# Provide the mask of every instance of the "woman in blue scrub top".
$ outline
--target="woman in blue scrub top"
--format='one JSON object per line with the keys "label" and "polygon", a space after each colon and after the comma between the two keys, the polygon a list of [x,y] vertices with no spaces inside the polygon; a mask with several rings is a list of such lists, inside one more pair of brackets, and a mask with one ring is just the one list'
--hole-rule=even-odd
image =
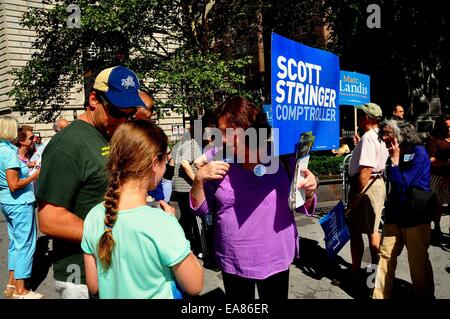
{"label": "woman in blue scrub top", "polygon": [[41,294],[26,289],[24,280],[31,276],[33,257],[36,245],[36,225],[34,208],[35,204],[34,190],[32,182],[38,177],[40,170],[38,169],[31,175],[29,175],[29,169],[24,163],[19,160],[17,147],[14,145],[17,141],[18,137],[19,125],[18,121],[13,117],[5,116],[0,118],[0,209],[7,220],[8,234],[10,242],[8,253],[8,260],[9,278],[8,283],[4,292],[5,296],[21,299],[38,299],[43,298]]}

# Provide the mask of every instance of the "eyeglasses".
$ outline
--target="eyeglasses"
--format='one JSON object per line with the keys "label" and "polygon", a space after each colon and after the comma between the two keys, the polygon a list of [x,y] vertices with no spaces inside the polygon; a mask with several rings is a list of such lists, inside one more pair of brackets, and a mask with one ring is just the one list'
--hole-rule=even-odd
{"label": "eyeglasses", "polygon": [[136,112],[136,108],[132,109],[131,108],[132,112],[124,112],[122,111],[117,107],[108,102],[104,97],[100,95],[100,98],[104,104],[108,109],[109,114],[114,118],[117,119],[121,119],[126,118],[124,119],[131,118]]}
{"label": "eyeglasses", "polygon": [[34,135],[30,135],[32,136],[28,137],[29,140],[34,141],[35,136]]}

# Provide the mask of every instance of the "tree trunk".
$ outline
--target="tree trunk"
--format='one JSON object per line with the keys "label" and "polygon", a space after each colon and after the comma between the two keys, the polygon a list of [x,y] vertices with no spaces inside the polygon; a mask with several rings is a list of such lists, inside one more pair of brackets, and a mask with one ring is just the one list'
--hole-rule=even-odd
{"label": "tree trunk", "polygon": [[[265,75],[265,64],[264,53],[263,30],[263,18],[261,9],[260,7],[256,9],[257,24],[258,26],[257,32],[258,44],[258,74],[260,81],[261,86],[263,89],[265,91],[265,83],[264,79]],[[267,92],[264,92],[263,93],[263,103],[265,100],[266,96],[268,96]]]}

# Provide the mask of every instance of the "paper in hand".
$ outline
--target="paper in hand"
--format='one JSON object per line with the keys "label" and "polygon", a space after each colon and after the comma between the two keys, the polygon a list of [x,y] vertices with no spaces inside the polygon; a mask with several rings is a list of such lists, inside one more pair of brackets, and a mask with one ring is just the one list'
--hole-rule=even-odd
{"label": "paper in hand", "polygon": [[296,162],[295,169],[294,178],[291,185],[291,190],[289,200],[291,210],[295,210],[304,205],[306,199],[305,190],[298,190],[297,185],[304,177],[302,170],[308,167],[309,159],[310,155],[309,154],[315,139],[311,132],[307,132],[301,134],[299,141],[296,146]]}
{"label": "paper in hand", "polygon": [[40,157],[36,160],[36,164],[29,172],[29,176],[33,175],[41,166],[41,157]]}

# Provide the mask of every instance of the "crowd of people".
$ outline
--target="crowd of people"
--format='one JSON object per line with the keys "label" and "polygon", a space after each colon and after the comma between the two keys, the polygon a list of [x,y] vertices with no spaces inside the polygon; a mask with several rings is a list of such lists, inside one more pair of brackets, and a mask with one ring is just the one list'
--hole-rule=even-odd
{"label": "crowd of people", "polygon": [[[27,288],[26,281],[30,277],[36,244],[36,207],[40,231],[52,238],[53,272],[56,290],[62,298],[152,298],[179,299],[200,294],[204,286],[204,273],[199,258],[212,263],[221,271],[226,296],[242,300],[254,300],[256,287],[260,299],[273,300],[287,299],[289,288],[289,266],[299,254],[299,238],[294,213],[315,214],[317,181],[313,173],[305,168],[296,187],[304,192],[305,203],[293,213],[288,201],[295,161],[294,154],[272,174],[261,174],[260,147],[270,147],[270,134],[260,135],[263,129],[271,130],[264,111],[250,100],[239,96],[229,98],[217,108],[209,125],[221,131],[221,145],[212,138],[207,146],[197,144],[192,130],[170,150],[166,134],[155,123],[154,101],[150,94],[141,89],[136,73],[121,65],[100,71],[88,97],[85,112],[70,124],[65,119],[58,119],[53,127],[57,134],[45,145],[33,133],[32,127],[20,126],[17,120],[8,116],[0,117],[0,208],[7,220],[10,243],[8,254],[9,278],[4,295],[21,299],[40,299],[43,295]],[[438,228],[441,207],[449,202],[449,181],[450,120],[446,118],[438,125],[428,155],[412,125],[402,119],[404,111],[396,107],[396,118],[383,121],[381,108],[376,103],[367,103],[358,109],[358,125],[364,134],[356,138],[349,170],[351,177],[348,224],[351,237],[352,272],[355,286],[360,284],[364,245],[362,235],[367,234],[373,264],[378,265],[376,284],[372,298],[390,298],[397,257],[406,244],[414,291],[418,298],[434,298],[433,272],[428,254],[432,220]],[[405,213],[405,207],[411,208],[411,200],[419,207],[434,208],[437,214],[418,217]],[[257,129],[257,146],[253,145],[241,132],[250,128]],[[213,228],[213,250],[201,233],[205,226]],[[173,197],[181,210],[179,220],[169,202]],[[218,157],[221,147],[229,150],[230,158]],[[379,231],[383,208],[385,213],[381,237]],[[390,192],[386,195],[385,176],[390,183]],[[338,155],[349,153],[346,147]],[[72,280],[74,272],[80,275]]]}
{"label": "crowd of people", "polygon": [[[350,234],[352,261],[353,284],[360,289],[365,283],[361,268],[363,245],[361,234],[367,234],[373,264],[377,265],[375,287],[370,294],[373,299],[391,298],[398,256],[406,245],[413,290],[416,299],[434,299],[434,283],[432,266],[427,252],[432,238],[431,224],[434,222],[435,231],[438,235],[438,242],[444,250],[448,251],[448,247],[441,241],[440,216],[442,209],[449,204],[448,189],[449,185],[450,161],[448,152],[444,154],[450,147],[450,117],[444,114],[436,121],[435,127],[440,133],[439,159],[436,164],[436,135],[432,134],[431,141],[427,143],[421,139],[413,125],[404,119],[404,109],[399,105],[394,107],[392,117],[382,120],[382,112],[380,107],[373,103],[367,103],[358,109],[358,126],[364,133],[361,139],[356,135],[349,171],[351,178],[351,185],[349,197],[349,214],[347,218]],[[439,167],[440,177],[436,178],[434,184],[432,179],[433,166]],[[380,221],[384,210],[381,237],[379,236]],[[386,195],[386,186],[382,179],[386,180],[390,192]]]}

